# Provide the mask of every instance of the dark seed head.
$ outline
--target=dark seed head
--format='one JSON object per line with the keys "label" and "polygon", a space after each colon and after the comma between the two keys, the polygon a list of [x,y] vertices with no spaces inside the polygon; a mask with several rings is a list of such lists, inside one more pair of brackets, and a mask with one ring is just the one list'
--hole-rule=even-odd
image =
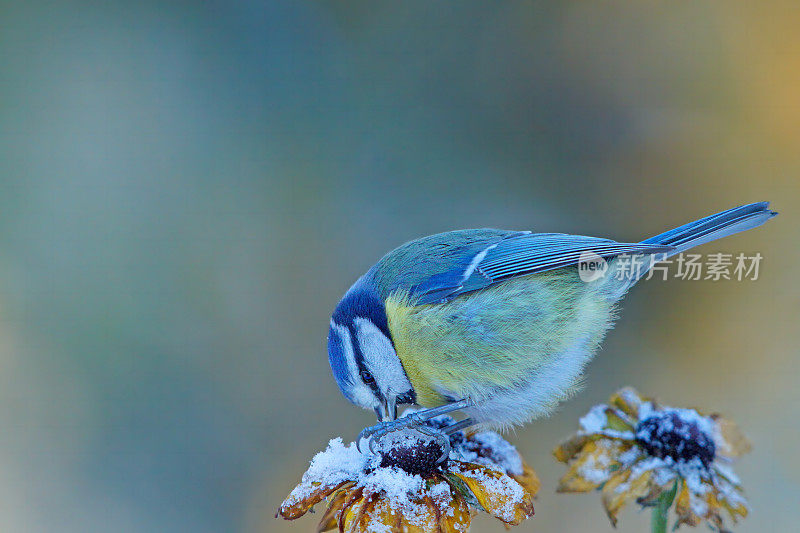
{"label": "dark seed head", "polygon": [[414,439],[410,439],[395,444],[381,452],[381,460],[380,467],[397,467],[411,474],[417,474],[428,478],[439,469],[438,460],[444,452],[443,448],[434,440]]}
{"label": "dark seed head", "polygon": [[706,469],[714,459],[716,450],[712,437],[701,428],[696,421],[684,419],[676,412],[666,411],[654,415],[641,421],[636,428],[636,441],[649,455],[660,458],[670,457],[677,462],[688,462],[694,459],[698,459]]}

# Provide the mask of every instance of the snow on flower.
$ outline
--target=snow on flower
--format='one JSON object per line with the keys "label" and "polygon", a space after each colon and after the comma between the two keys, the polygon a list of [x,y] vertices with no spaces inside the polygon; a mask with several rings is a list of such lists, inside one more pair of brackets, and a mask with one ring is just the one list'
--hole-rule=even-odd
{"label": "snow on flower", "polygon": [[[495,432],[468,433],[458,432],[450,436],[451,452],[443,462],[439,462],[443,450],[436,440],[408,429],[391,434],[380,441],[376,455],[360,453],[354,443],[345,445],[341,438],[332,439],[325,450],[315,455],[301,481],[279,508],[278,514],[286,519],[293,520],[305,514],[316,504],[327,499],[326,509],[317,528],[319,532],[337,528],[341,532],[387,533],[400,531],[442,533],[466,533],[473,515],[479,511],[484,511],[509,525],[516,525],[534,514],[532,500],[539,487],[538,479],[513,446]],[[434,429],[453,422],[449,417],[441,417],[428,423]]]}
{"label": "snow on flower", "polygon": [[641,506],[652,506],[666,493],[675,490],[676,526],[683,524],[695,526],[705,521],[714,529],[723,530],[723,510],[734,523],[749,512],[740,483],[730,466],[733,459],[749,451],[749,444],[733,423],[715,414],[706,416],[695,410],[663,406],[640,396],[633,388],[625,388],[612,395],[608,403],[595,406],[579,421],[579,431],[553,450],[556,459],[571,466],[559,483],[558,492],[585,492],[595,489],[601,490],[603,504],[612,523],[616,524],[619,510],[634,498]]}

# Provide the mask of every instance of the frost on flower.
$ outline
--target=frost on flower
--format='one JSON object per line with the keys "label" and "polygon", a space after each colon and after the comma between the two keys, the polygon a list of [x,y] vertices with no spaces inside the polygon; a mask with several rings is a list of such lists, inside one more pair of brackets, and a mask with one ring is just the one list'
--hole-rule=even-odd
{"label": "frost on flower", "polygon": [[631,499],[644,506],[653,505],[666,492],[676,489],[675,510],[678,525],[685,524],[695,526],[705,521],[714,529],[723,530],[723,512],[734,522],[747,515],[748,510],[739,480],[730,467],[732,460],[749,450],[749,445],[733,423],[717,415],[704,415],[694,410],[663,406],[642,397],[633,388],[624,388],[613,395],[608,403],[595,406],[579,421],[579,431],[557,447],[554,452],[556,459],[569,465],[569,469],[560,482],[558,492],[584,492],[599,488],[602,492],[602,501],[612,523],[616,524],[618,512]]}
{"label": "frost on flower", "polygon": [[[281,505],[278,514],[289,520],[300,517],[321,501],[327,499],[326,509],[318,526],[318,532],[338,528],[340,532],[386,533],[399,531],[420,532],[467,532],[472,516],[478,511],[484,511],[510,525],[516,525],[533,514],[532,499],[540,485],[533,471],[522,459],[514,447],[493,431],[467,435],[460,431],[450,436],[451,452],[443,463],[438,462],[443,450],[437,441],[413,431],[399,431],[388,436],[379,443],[376,455],[359,452],[354,443],[345,445],[341,438],[332,439],[326,449],[315,456],[300,483]],[[453,422],[447,417],[441,417],[429,423],[433,428]]]}

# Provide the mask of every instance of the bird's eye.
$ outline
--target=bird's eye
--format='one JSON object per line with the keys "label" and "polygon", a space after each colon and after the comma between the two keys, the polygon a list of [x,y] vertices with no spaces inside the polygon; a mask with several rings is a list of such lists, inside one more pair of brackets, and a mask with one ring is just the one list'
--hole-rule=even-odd
{"label": "bird's eye", "polygon": [[365,384],[370,385],[374,383],[375,382],[374,378],[370,372],[366,370],[362,370],[360,373],[361,378]]}

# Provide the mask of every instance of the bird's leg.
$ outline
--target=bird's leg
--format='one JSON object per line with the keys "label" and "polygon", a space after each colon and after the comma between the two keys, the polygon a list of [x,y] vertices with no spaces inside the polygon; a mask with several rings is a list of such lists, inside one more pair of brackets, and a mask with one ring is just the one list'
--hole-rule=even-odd
{"label": "bird's leg", "polygon": [[441,429],[442,432],[448,436],[452,434],[477,424],[475,420],[471,418],[467,418],[452,424]]}
{"label": "bird's leg", "polygon": [[[357,447],[360,451],[360,443],[362,439],[368,439],[370,451],[375,452],[374,447],[374,443],[382,438],[389,433],[407,428],[418,430],[422,426],[429,420],[438,416],[462,409],[470,405],[468,400],[461,400],[456,402],[433,408],[426,409],[412,413],[397,419],[379,423],[373,426],[366,428],[360,432],[357,441]],[[425,428],[426,430],[437,431],[433,428]],[[426,434],[430,434],[423,431],[419,431]]]}

